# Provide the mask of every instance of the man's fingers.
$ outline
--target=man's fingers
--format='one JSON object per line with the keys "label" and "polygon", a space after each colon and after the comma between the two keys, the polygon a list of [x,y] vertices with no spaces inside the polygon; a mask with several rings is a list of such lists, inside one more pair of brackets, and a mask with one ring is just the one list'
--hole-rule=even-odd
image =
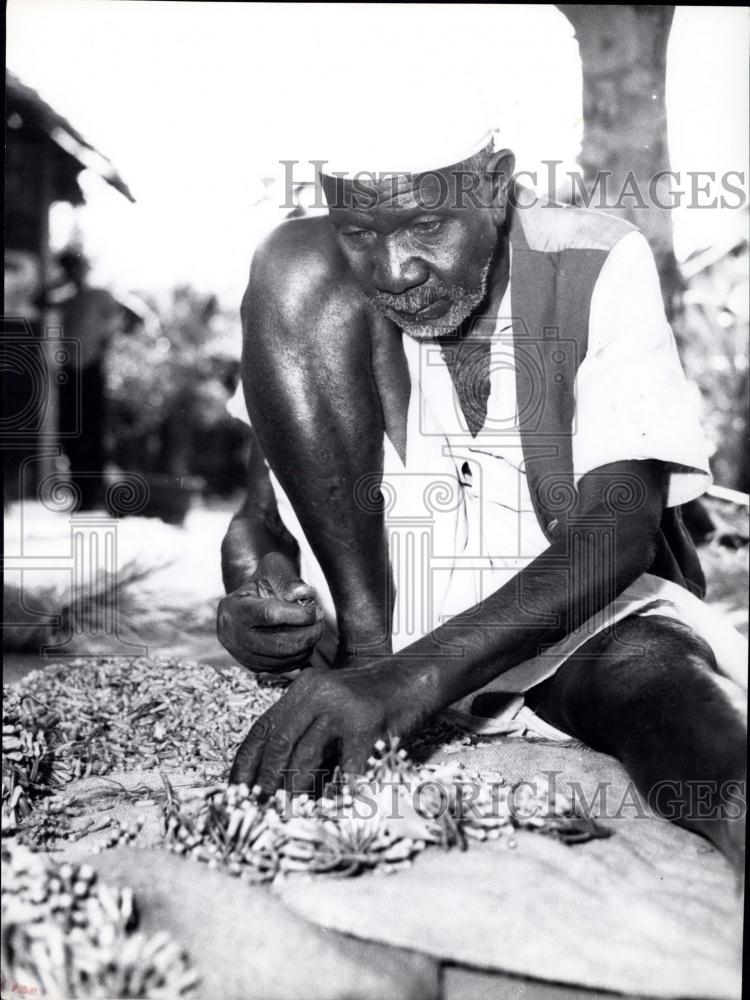
{"label": "man's fingers", "polygon": [[316,593],[314,588],[297,576],[291,580],[286,581],[284,586],[279,595],[289,601],[303,601],[315,605]]}
{"label": "man's fingers", "polygon": [[256,673],[284,674],[296,670],[309,664],[311,657],[311,652],[286,658],[266,657],[250,651],[245,651],[225,645],[232,656],[236,659],[239,664]]}
{"label": "man's fingers", "polygon": [[273,718],[274,706],[256,721],[236,753],[229,776],[229,784],[237,784],[244,783],[251,787],[255,784],[256,775],[260,764],[265,746],[273,730]]}
{"label": "man's fingers", "polygon": [[287,724],[282,727],[277,727],[267,740],[254,782],[259,785],[264,793],[271,794],[283,784],[284,772],[288,771],[290,762],[299,736],[300,727],[291,725]]}
{"label": "man's fingers", "polygon": [[279,553],[270,553],[263,562],[263,573],[268,583],[275,594],[284,600],[291,601],[303,600],[314,603],[316,595],[315,589],[308,584],[299,577],[288,559]]}
{"label": "man's fingers", "polygon": [[309,792],[315,788],[315,774],[320,772],[325,761],[327,751],[335,737],[331,727],[332,721],[328,715],[323,714],[315,719],[296,745],[289,762],[286,778],[287,790],[293,792]]}
{"label": "man's fingers", "polygon": [[272,597],[267,598],[249,598],[247,604],[243,601],[237,604],[237,617],[241,622],[261,627],[290,626],[305,626],[312,625],[322,620],[323,615],[322,610],[313,603],[307,604],[300,604],[293,601]]}
{"label": "man's fingers", "polygon": [[314,604],[300,604],[275,597],[259,597],[250,593],[236,592],[221,601],[219,607],[219,619],[250,627],[275,627],[292,626],[296,627],[312,625],[322,620],[324,612]]}
{"label": "man's fingers", "polygon": [[316,643],[321,639],[324,628],[323,622],[302,626],[258,627],[254,622],[254,615],[244,622],[227,606],[221,605],[217,619],[217,636],[228,651],[240,662],[252,668],[265,667],[271,670],[287,669],[307,662]]}
{"label": "man's fingers", "polygon": [[364,775],[367,768],[367,758],[372,752],[372,745],[365,746],[362,741],[355,738],[343,738],[340,753],[340,767],[345,773],[353,775]]}
{"label": "man's fingers", "polygon": [[220,640],[229,653],[242,665],[254,671],[283,672],[296,669],[309,663],[313,654],[314,644],[312,642],[299,651],[281,655],[265,655],[257,651],[252,642],[253,635],[243,637],[242,644],[223,634]]}
{"label": "man's fingers", "polygon": [[235,644],[270,658],[285,658],[307,652],[320,640],[324,626],[320,623],[312,626],[280,628],[252,628],[238,629],[235,634]]}

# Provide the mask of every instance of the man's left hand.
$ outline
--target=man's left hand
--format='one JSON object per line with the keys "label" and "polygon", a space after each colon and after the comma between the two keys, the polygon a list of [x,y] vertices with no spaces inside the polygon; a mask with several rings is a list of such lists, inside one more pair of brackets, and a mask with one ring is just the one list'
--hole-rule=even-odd
{"label": "man's left hand", "polygon": [[414,732],[425,721],[427,714],[404,689],[404,671],[392,660],[366,666],[336,670],[309,668],[296,679],[278,702],[255,722],[236,754],[229,780],[233,784],[259,785],[264,793],[273,793],[288,775],[287,785],[294,791],[310,791],[314,786],[315,773],[338,764],[346,773],[363,774],[375,741],[394,735],[404,737]]}

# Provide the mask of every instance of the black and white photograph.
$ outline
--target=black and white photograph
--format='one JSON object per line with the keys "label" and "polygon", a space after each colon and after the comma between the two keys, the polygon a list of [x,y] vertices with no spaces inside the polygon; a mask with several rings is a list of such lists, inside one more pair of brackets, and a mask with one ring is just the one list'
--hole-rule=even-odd
{"label": "black and white photograph", "polygon": [[8,0],[5,10],[5,273],[1,357],[4,471],[1,1000],[741,1000],[745,873],[750,455],[750,8],[746,6],[218,2],[179,0]]}

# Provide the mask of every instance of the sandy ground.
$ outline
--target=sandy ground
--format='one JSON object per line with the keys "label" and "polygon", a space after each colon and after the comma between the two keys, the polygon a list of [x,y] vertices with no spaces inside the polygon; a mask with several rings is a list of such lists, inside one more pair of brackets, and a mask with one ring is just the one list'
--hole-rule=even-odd
{"label": "sandy ground", "polygon": [[[116,564],[122,577],[136,569],[150,572],[120,596],[120,632],[126,643],[137,643],[139,655],[168,655],[217,664],[232,662],[215,637],[216,606],[223,592],[220,562],[220,544],[236,505],[225,502],[214,505],[196,506],[187,517],[184,527],[173,527],[156,519],[135,517],[119,519],[115,528]],[[7,571],[6,587],[21,587],[25,607],[32,609],[30,616],[40,621],[44,612],[56,611],[69,600],[73,579],[71,529],[86,522],[102,534],[110,523],[105,517],[55,514],[36,504],[25,504],[22,510],[18,505],[6,513],[5,555],[32,568]],[[115,636],[88,634],[72,636],[73,642],[42,654],[38,641],[25,643],[27,649],[19,650],[14,638],[25,638],[22,630],[13,636],[6,632],[3,680],[10,683],[48,661],[68,653],[124,654],[131,650]],[[42,634],[41,641],[55,646],[70,637],[63,632],[57,635]],[[83,569],[86,580],[92,579],[96,567],[86,564]],[[5,623],[15,620],[6,602]],[[100,564],[104,557],[101,544],[96,555]]]}
{"label": "sandy ground", "polygon": [[[173,527],[156,519],[135,517],[119,519],[114,529],[115,560],[122,576],[136,568],[151,572],[126,592],[121,602],[121,630],[126,640],[139,644],[141,655],[170,655],[219,665],[232,661],[215,638],[215,608],[223,592],[220,565],[220,543],[239,501],[220,501],[196,506],[187,517],[184,527]],[[71,529],[89,524],[100,533],[106,529],[107,518],[51,512],[38,503],[13,506],[6,514],[5,541],[6,557],[21,559],[24,569],[7,571],[5,584],[21,588],[36,616],[56,609],[70,594],[72,582]],[[699,549],[708,582],[707,601],[721,610],[730,624],[748,636],[748,546],[734,550],[713,542]],[[4,680],[9,683],[45,662],[38,643],[22,652],[6,632]],[[72,645],[47,653],[48,660],[66,652],[127,653],[117,639],[88,634],[74,636]],[[716,502],[711,509],[723,526],[747,532],[747,511]],[[95,570],[93,564],[104,559],[102,544],[84,569],[88,579]],[[66,636],[49,637],[43,633],[42,642],[60,643]],[[40,606],[34,595],[45,594]],[[5,622],[13,620],[6,608]]]}

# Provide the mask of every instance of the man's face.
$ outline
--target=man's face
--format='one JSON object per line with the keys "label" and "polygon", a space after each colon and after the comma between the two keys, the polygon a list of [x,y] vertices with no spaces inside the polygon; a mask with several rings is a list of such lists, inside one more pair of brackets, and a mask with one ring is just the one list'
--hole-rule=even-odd
{"label": "man's face", "polygon": [[[376,183],[358,182],[358,188],[324,179],[324,189],[329,202],[329,216],[339,245],[356,280],[373,306],[416,340],[451,335],[484,299],[498,232],[480,176],[469,177],[457,182],[454,175],[438,173],[417,178],[402,175]],[[465,196],[470,188],[474,197]],[[464,195],[457,188],[462,184]]]}

